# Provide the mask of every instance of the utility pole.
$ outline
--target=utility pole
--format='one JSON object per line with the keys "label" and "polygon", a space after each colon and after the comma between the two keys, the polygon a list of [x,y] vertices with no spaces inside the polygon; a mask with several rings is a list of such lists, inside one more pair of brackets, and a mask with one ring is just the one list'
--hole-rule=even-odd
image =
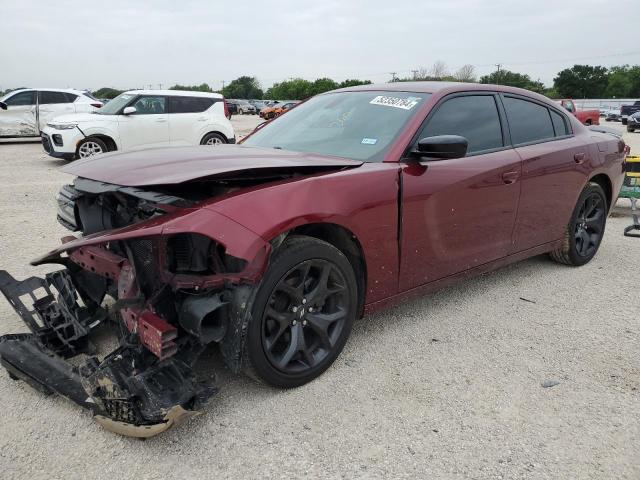
{"label": "utility pole", "polygon": [[160,90],[162,90],[162,85],[160,82],[158,85]]}
{"label": "utility pole", "polygon": [[391,82],[396,82],[396,73],[398,72],[390,72],[390,74],[392,77]]}
{"label": "utility pole", "polygon": [[222,89],[226,88],[225,87],[225,80],[222,80]]}
{"label": "utility pole", "polygon": [[497,83],[499,83],[500,79],[500,69],[502,65],[502,64],[498,63],[500,64],[495,64],[497,68],[496,77]]}
{"label": "utility pole", "polygon": [[411,71],[413,75],[413,80],[416,80],[417,78],[417,76],[418,70],[411,70]]}

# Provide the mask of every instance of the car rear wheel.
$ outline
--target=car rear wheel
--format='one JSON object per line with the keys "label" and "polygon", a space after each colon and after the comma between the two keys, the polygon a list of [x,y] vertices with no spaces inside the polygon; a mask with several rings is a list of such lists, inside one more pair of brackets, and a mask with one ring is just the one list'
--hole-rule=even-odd
{"label": "car rear wheel", "polygon": [[226,144],[227,142],[225,138],[221,135],[217,133],[211,133],[206,134],[201,141],[201,145],[216,146],[222,144]]}
{"label": "car rear wheel", "polygon": [[342,350],[350,333],[357,309],[357,286],[354,271],[345,255],[329,243],[311,237],[301,236],[292,236],[285,241],[275,253],[254,300],[244,356],[245,371],[252,377],[277,387],[288,388],[300,386],[316,378],[332,364]]}
{"label": "car rear wheel", "polygon": [[627,132],[632,133],[635,131],[635,128],[631,127],[632,126],[627,126]]}
{"label": "car rear wheel", "polygon": [[560,248],[550,253],[551,258],[560,263],[576,266],[580,266],[589,262],[597,252],[604,234],[607,214],[607,201],[603,189],[596,183],[591,182],[582,191],[565,232],[563,243]]}
{"label": "car rear wheel", "polygon": [[81,141],[77,149],[77,157],[81,159],[89,157],[95,155],[108,152],[108,149],[105,143],[101,140],[97,138],[92,137],[88,137]]}

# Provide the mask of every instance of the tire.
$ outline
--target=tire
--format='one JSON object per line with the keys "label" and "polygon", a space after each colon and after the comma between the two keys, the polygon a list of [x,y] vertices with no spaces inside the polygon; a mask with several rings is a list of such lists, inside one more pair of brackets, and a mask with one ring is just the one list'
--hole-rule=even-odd
{"label": "tire", "polygon": [[633,127],[627,126],[627,132],[632,133],[636,130]]}
{"label": "tire", "polygon": [[252,319],[249,325],[243,359],[244,372],[253,378],[279,388],[292,388],[308,383],[323,373],[335,360],[342,350],[348,338],[356,315],[358,299],[356,278],[352,267],[345,255],[331,244],[311,237],[301,236],[290,236],[275,252],[257,293],[251,309]]}
{"label": "tire", "polygon": [[604,234],[608,209],[607,199],[601,186],[591,181],[582,191],[573,212],[569,223],[566,227],[562,246],[556,250],[550,253],[551,258],[557,262],[573,266],[580,266],[586,264],[594,257],[598,250]]}
{"label": "tire", "polygon": [[621,119],[622,125],[627,125],[627,120],[625,119]]}
{"label": "tire", "polygon": [[202,145],[208,145],[213,146],[228,143],[225,137],[218,133],[212,132],[205,135],[202,139],[200,143]]}
{"label": "tire", "polygon": [[591,126],[592,124],[592,120],[589,119],[585,122],[586,126]]}
{"label": "tire", "polygon": [[103,153],[107,153],[109,150],[105,142],[98,138],[94,137],[87,137],[81,141],[78,145],[76,152],[76,158],[80,159]]}

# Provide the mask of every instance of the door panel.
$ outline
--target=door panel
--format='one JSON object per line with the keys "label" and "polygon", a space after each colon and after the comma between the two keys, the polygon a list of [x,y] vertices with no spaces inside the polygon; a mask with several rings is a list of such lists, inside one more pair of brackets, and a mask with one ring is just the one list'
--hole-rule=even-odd
{"label": "door panel", "polygon": [[162,96],[146,96],[137,98],[133,105],[138,111],[134,114],[118,116],[118,129],[122,146],[122,149],[130,149],[169,146],[170,142],[168,115],[166,112],[166,97]]}
{"label": "door panel", "polygon": [[75,108],[73,103],[68,101],[67,94],[63,92],[46,91],[38,91],[39,103],[38,107],[39,111],[39,122],[38,120],[40,131],[44,128],[48,122],[61,115],[75,113]]}
{"label": "door panel", "polygon": [[6,99],[7,110],[0,109],[0,136],[38,136],[36,96],[36,91],[20,91]]}
{"label": "door panel", "polygon": [[565,114],[536,101],[511,94],[504,94],[503,101],[512,140],[523,163],[521,183],[522,189],[518,214],[514,231],[514,252],[520,251],[561,239],[581,189],[587,179],[584,165],[589,163],[587,147],[571,135]]}
{"label": "door panel", "polygon": [[400,291],[406,290],[506,256],[510,250],[520,191],[519,177],[521,168],[521,160],[513,149],[450,160],[431,161],[424,164],[409,164],[402,170],[402,226]]}
{"label": "door panel", "polygon": [[590,164],[588,148],[573,137],[538,144],[518,147],[515,149],[523,160],[522,181],[522,190],[518,216],[514,233],[515,244],[514,251],[519,251],[561,239],[574,207],[581,189],[588,177],[574,158],[578,158],[581,163]]}

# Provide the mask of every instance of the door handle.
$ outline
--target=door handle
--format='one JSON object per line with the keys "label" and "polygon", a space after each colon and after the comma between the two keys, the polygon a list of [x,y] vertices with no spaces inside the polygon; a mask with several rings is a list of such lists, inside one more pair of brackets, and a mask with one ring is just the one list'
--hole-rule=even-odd
{"label": "door handle", "polygon": [[519,177],[519,173],[515,171],[511,171],[507,172],[502,173],[502,179],[505,184],[512,184],[516,182]]}
{"label": "door handle", "polygon": [[581,164],[585,161],[585,157],[586,157],[585,153],[577,153],[575,154],[574,155],[574,160],[577,164]]}
{"label": "door handle", "polygon": [[207,119],[207,117],[200,117],[196,120],[199,121],[206,121]]}
{"label": "door handle", "polygon": [[167,121],[166,119],[157,119],[156,122],[161,123],[163,123]]}

